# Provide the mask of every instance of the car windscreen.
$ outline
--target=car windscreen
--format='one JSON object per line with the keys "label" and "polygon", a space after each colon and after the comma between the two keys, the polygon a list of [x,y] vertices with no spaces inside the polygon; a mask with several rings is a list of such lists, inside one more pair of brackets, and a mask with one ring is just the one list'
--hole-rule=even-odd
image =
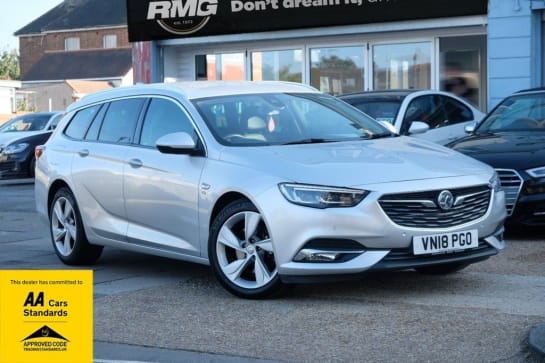
{"label": "car windscreen", "polygon": [[9,132],[32,131],[39,131],[44,129],[48,121],[51,116],[50,114],[36,115],[30,114],[28,115],[19,116],[9,121],[0,128],[0,132]]}
{"label": "car windscreen", "polygon": [[394,124],[397,115],[401,106],[404,97],[375,97],[368,96],[360,98],[344,98],[343,100],[362,111],[373,118],[378,121],[385,121]]}
{"label": "car windscreen", "polygon": [[509,97],[500,103],[482,122],[475,132],[478,133],[491,133],[517,131],[529,131],[533,132],[540,131],[545,131],[545,93],[534,93],[536,94],[517,95]]}
{"label": "car windscreen", "polygon": [[392,136],[389,131],[372,119],[345,103],[331,96],[318,93],[268,93],[266,94],[250,94],[230,96],[213,97],[193,100],[193,102],[215,137],[221,144],[233,146],[249,146],[306,143],[315,142],[331,142]]}

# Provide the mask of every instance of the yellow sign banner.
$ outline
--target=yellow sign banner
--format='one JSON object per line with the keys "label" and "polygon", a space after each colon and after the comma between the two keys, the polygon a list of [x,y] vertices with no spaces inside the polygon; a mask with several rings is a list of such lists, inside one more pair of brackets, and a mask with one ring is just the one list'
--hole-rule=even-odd
{"label": "yellow sign banner", "polygon": [[93,362],[93,270],[0,270],[0,363],[34,362],[53,363]]}

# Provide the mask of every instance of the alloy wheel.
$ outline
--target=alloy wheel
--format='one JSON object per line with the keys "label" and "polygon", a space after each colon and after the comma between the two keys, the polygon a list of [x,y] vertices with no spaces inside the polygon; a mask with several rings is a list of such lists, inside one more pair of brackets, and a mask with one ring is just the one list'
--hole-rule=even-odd
{"label": "alloy wheel", "polygon": [[237,286],[246,289],[257,289],[266,285],[276,277],[277,271],[272,242],[264,222],[260,214],[252,211],[241,211],[228,218],[220,229],[216,241],[216,251],[219,267],[227,279]]}
{"label": "alloy wheel", "polygon": [[51,227],[54,244],[58,252],[63,256],[70,256],[74,249],[77,236],[77,232],[76,217],[74,208],[68,199],[64,197],[60,197],[55,202],[51,219]]}

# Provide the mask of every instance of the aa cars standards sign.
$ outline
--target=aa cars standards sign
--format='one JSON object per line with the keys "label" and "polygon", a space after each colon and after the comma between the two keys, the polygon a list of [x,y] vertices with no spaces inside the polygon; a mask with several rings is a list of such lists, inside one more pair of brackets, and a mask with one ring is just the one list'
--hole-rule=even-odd
{"label": "aa cars standards sign", "polygon": [[196,36],[244,33],[331,26],[365,24],[382,22],[477,15],[487,14],[487,0],[316,0],[127,0],[127,9],[129,36],[130,42]]}
{"label": "aa cars standards sign", "polygon": [[93,362],[93,284],[92,271],[82,270],[75,271],[11,270],[0,270],[0,362],[53,362],[57,363],[68,362]]}

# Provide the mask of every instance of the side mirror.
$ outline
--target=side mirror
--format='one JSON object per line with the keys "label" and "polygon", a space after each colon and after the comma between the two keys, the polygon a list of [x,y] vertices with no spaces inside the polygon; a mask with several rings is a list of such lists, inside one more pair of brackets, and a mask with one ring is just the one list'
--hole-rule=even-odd
{"label": "side mirror", "polygon": [[419,121],[413,121],[409,129],[409,133],[410,135],[415,134],[421,134],[427,132],[429,129],[429,125],[423,122]]}
{"label": "side mirror", "polygon": [[156,146],[158,150],[162,153],[169,154],[178,154],[199,155],[201,154],[198,149],[196,144],[192,137],[188,134],[184,132],[178,132],[161,136],[156,142]]}
{"label": "side mirror", "polygon": [[473,123],[466,125],[464,129],[466,133],[470,134],[474,132],[476,128],[477,124],[477,122],[473,122]]}

